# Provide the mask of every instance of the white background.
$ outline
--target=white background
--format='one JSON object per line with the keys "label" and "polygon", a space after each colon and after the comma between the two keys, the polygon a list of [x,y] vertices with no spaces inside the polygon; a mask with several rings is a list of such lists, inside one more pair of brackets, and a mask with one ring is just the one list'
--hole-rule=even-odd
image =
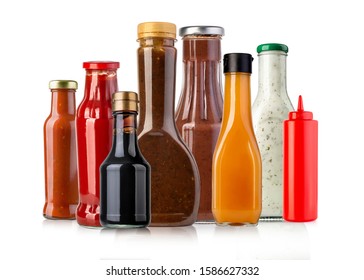
{"label": "white background", "polygon": [[[105,270],[111,266],[120,267],[128,265],[135,268],[156,267],[161,265],[199,270],[199,266],[260,266],[261,276],[254,279],[304,279],[317,276],[329,278],[335,276],[359,279],[362,271],[363,233],[362,219],[363,191],[363,103],[363,37],[364,17],[358,1],[215,1],[160,1],[67,1],[0,1],[0,98],[1,142],[0,146],[1,174],[1,190],[0,279],[36,278],[43,279],[106,279]],[[118,70],[119,90],[137,90],[136,48],[137,24],[146,21],[166,21],[175,23],[178,28],[189,25],[219,25],[224,27],[226,33],[222,42],[222,52],[249,52],[255,57],[252,79],[252,101],[257,93],[257,65],[256,46],[262,43],[277,42],[288,44],[288,93],[295,106],[299,94],[303,95],[306,109],[313,111],[315,119],[319,120],[319,218],[316,222],[303,224],[273,223],[262,223],[256,228],[241,228],[223,229],[210,225],[197,225],[186,228],[152,228],[136,231],[91,230],[80,227],[75,221],[45,221],[42,216],[44,197],[43,148],[42,125],[50,110],[50,94],[47,83],[52,79],[73,79],[78,80],[77,105],[83,96],[84,79],[83,60],[119,60],[122,67]],[[181,41],[177,40],[176,46],[179,52],[177,68],[176,101],[181,87]],[[185,279],[210,278],[196,274]],[[238,279],[243,276],[235,276],[230,279]]]}

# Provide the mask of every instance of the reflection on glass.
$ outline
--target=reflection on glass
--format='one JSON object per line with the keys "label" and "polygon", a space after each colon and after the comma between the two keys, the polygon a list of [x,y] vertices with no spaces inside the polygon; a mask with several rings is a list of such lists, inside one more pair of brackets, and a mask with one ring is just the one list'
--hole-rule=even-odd
{"label": "reflection on glass", "polygon": [[256,249],[260,242],[260,236],[258,230],[259,226],[255,226],[233,227],[235,226],[226,227],[216,226],[214,232],[214,243],[215,249],[227,258],[232,260],[243,259],[255,259]]}
{"label": "reflection on glass", "polygon": [[106,260],[162,260],[183,258],[187,255],[196,250],[198,246],[197,235],[196,230],[194,226],[187,226],[185,227],[156,227],[144,228],[122,229],[102,229],[100,233],[102,246],[101,259]]}
{"label": "reflection on glass", "polygon": [[150,228],[150,230],[152,234],[154,242],[168,242],[168,240],[170,240],[174,242],[177,241],[184,243],[189,243],[198,241],[197,240],[197,235],[196,230],[194,226],[186,226],[184,227],[165,227],[167,228],[160,227],[156,227]]}
{"label": "reflection on glass", "polygon": [[307,229],[304,223],[293,223],[284,222],[280,223],[260,223],[258,230],[261,238],[259,249],[256,254],[257,259],[262,259],[269,260],[267,259],[284,260],[290,259],[301,260],[310,259],[310,250],[309,248],[310,244]]}
{"label": "reflection on glass", "polygon": [[102,236],[114,236],[116,241],[126,241],[124,240],[130,238],[141,237],[146,238],[150,236],[150,230],[147,228],[103,228],[100,232]]}
{"label": "reflection on glass", "polygon": [[173,260],[185,260],[186,256],[199,253],[198,242],[197,234],[195,226],[188,226],[184,227],[167,227],[169,228],[156,227],[150,228],[151,232],[151,243],[150,243],[153,254],[153,259],[164,260],[169,260],[173,257]]}
{"label": "reflection on glass", "polygon": [[149,228],[131,228],[127,229],[103,228],[100,232],[101,241],[99,242],[102,244],[101,259],[104,260],[147,260],[151,259],[150,249],[148,249],[150,241],[151,234]]}
{"label": "reflection on glass", "polygon": [[69,230],[73,227],[77,227],[78,226],[76,222],[73,220],[54,220],[46,219],[48,220],[43,220],[42,225],[43,228],[49,230],[51,230],[58,229],[56,230],[65,229]]}
{"label": "reflection on glass", "polygon": [[287,260],[291,259],[302,260],[310,258],[308,233],[304,223],[270,222],[262,222],[256,227],[215,227],[214,236],[213,240],[215,249],[227,258],[232,260],[247,259],[278,260]]}

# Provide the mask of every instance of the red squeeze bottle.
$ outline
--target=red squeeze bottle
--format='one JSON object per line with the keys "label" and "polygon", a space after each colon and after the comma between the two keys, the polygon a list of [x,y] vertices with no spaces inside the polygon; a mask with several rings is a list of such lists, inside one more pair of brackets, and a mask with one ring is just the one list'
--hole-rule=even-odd
{"label": "red squeeze bottle", "polygon": [[318,122],[314,120],[312,112],[304,111],[303,105],[302,96],[299,96],[297,111],[289,112],[289,119],[284,121],[283,126],[283,188],[284,192],[283,203],[283,217],[286,221],[295,222],[305,222],[317,220],[318,184]]}

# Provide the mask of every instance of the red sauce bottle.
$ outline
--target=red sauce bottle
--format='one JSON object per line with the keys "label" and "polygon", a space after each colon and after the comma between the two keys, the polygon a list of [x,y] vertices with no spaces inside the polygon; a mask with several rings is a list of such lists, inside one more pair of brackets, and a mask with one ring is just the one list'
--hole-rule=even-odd
{"label": "red sauce bottle", "polygon": [[79,185],[79,202],[76,213],[77,222],[81,225],[95,227],[101,226],[99,221],[100,211],[100,183],[99,168],[111,149],[112,141],[113,120],[111,104],[112,97],[112,93],[118,91],[117,78],[117,70],[119,67],[119,62],[105,61],[92,61],[90,62],[84,62],[82,67],[86,69],[85,91],[84,96],[77,110],[76,124],[77,138],[78,163]]}
{"label": "red sauce bottle", "polygon": [[284,166],[283,187],[284,191],[283,204],[283,217],[286,221],[295,222],[307,222],[317,220],[318,188],[318,121],[314,120],[312,112],[305,111],[303,105],[302,97],[300,95],[297,110],[289,113],[289,119],[284,121],[283,126],[283,160]]}

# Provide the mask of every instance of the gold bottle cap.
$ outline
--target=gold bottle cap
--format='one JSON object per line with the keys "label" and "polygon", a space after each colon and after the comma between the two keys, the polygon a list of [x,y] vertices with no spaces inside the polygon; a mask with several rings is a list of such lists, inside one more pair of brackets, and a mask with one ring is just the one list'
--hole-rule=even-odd
{"label": "gold bottle cap", "polygon": [[143,23],[138,24],[138,39],[149,37],[158,37],[176,39],[176,25],[172,23],[164,22],[147,22]]}
{"label": "gold bottle cap", "polygon": [[138,97],[137,93],[130,91],[117,91],[119,92],[115,92],[112,96],[112,110],[113,112],[118,111],[133,111],[138,112]]}
{"label": "gold bottle cap", "polygon": [[51,80],[49,83],[49,89],[75,89],[75,91],[78,87],[78,85],[76,81],[72,80]]}

